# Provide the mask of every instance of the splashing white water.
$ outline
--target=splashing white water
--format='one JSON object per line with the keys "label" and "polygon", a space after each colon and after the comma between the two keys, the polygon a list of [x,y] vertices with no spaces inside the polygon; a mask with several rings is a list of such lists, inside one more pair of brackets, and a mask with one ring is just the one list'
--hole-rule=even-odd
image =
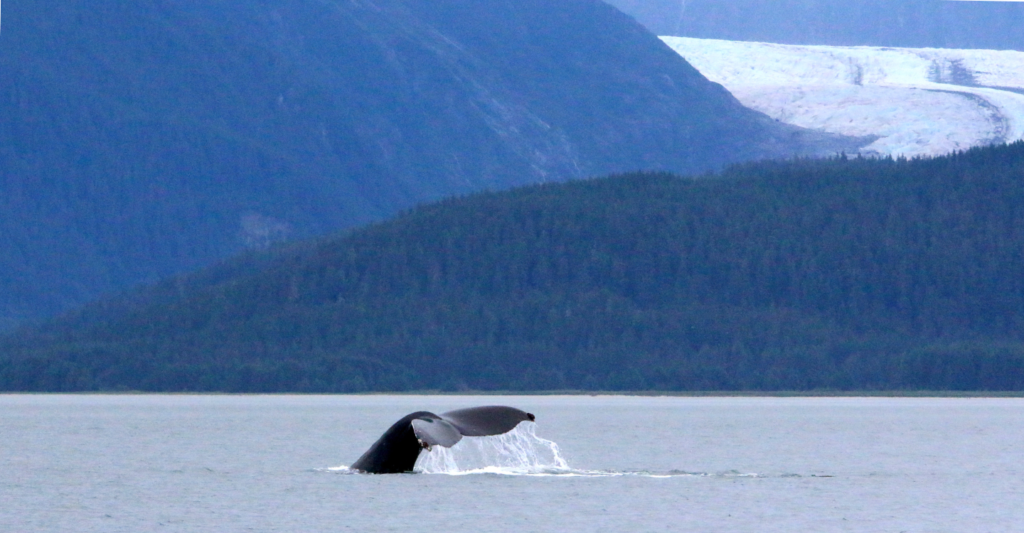
{"label": "splashing white water", "polygon": [[451,475],[485,473],[517,475],[528,474],[557,474],[571,471],[565,459],[561,456],[558,446],[555,442],[541,438],[536,435],[536,424],[528,422],[518,425],[514,430],[501,435],[486,437],[466,437],[452,448],[434,447],[431,451],[422,453],[417,462],[416,471],[429,474],[447,474]]}
{"label": "splashing white water", "polygon": [[[677,470],[658,471],[652,470],[592,470],[572,468],[561,454],[558,443],[536,436],[536,423],[524,422],[511,431],[502,435],[483,437],[466,437],[450,449],[436,445],[429,451],[422,451],[413,470],[418,474],[468,475],[481,474],[491,474],[517,476],[597,477],[601,478],[612,477],[677,478],[681,477],[750,478],[765,477],[761,474],[733,471],[712,473]],[[362,474],[343,465],[315,470],[347,474]]]}

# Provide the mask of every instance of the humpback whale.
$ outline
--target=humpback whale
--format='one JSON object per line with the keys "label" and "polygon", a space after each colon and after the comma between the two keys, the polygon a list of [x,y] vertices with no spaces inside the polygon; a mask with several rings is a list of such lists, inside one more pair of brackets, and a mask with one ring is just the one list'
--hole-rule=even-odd
{"label": "humpback whale", "polygon": [[406,415],[391,426],[350,468],[361,472],[378,474],[411,472],[422,449],[429,450],[433,446],[451,447],[461,440],[463,436],[487,436],[503,434],[512,430],[522,421],[535,421],[534,415],[515,408],[503,406],[484,406],[449,411],[439,415],[426,411],[419,411]]}

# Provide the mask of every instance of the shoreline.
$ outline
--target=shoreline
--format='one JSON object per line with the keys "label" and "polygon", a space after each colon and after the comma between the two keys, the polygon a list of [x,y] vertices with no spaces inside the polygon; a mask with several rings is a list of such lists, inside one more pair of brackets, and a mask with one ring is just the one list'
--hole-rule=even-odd
{"label": "shoreline", "polygon": [[540,391],[446,391],[425,390],[393,392],[383,391],[351,393],[311,392],[255,392],[131,391],[26,392],[0,391],[0,397],[33,395],[44,396],[70,395],[87,396],[343,396],[358,397],[381,396],[573,396],[587,397],[661,397],[778,398],[965,398],[1024,398],[1024,391],[812,391],[590,391],[568,390]]}

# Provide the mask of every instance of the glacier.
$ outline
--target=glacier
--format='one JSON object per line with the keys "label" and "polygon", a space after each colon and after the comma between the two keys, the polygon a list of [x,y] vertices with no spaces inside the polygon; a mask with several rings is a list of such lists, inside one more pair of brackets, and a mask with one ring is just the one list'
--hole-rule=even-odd
{"label": "glacier", "polygon": [[987,50],[789,45],[664,36],[660,38],[711,81],[721,84],[746,106],[793,125],[851,136],[875,136],[875,141],[861,149],[866,155],[933,156],[982,145],[1024,140],[1024,52]]}

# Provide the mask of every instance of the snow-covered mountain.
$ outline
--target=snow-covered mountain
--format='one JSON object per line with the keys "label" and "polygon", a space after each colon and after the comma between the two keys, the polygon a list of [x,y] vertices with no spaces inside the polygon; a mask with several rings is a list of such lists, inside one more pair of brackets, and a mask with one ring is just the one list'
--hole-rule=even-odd
{"label": "snow-covered mountain", "polygon": [[786,123],[853,136],[875,135],[879,138],[863,150],[867,153],[912,156],[941,154],[980,145],[1024,139],[1024,52],[956,49],[808,46],[671,37],[661,39],[712,81],[722,84],[745,105]]}

